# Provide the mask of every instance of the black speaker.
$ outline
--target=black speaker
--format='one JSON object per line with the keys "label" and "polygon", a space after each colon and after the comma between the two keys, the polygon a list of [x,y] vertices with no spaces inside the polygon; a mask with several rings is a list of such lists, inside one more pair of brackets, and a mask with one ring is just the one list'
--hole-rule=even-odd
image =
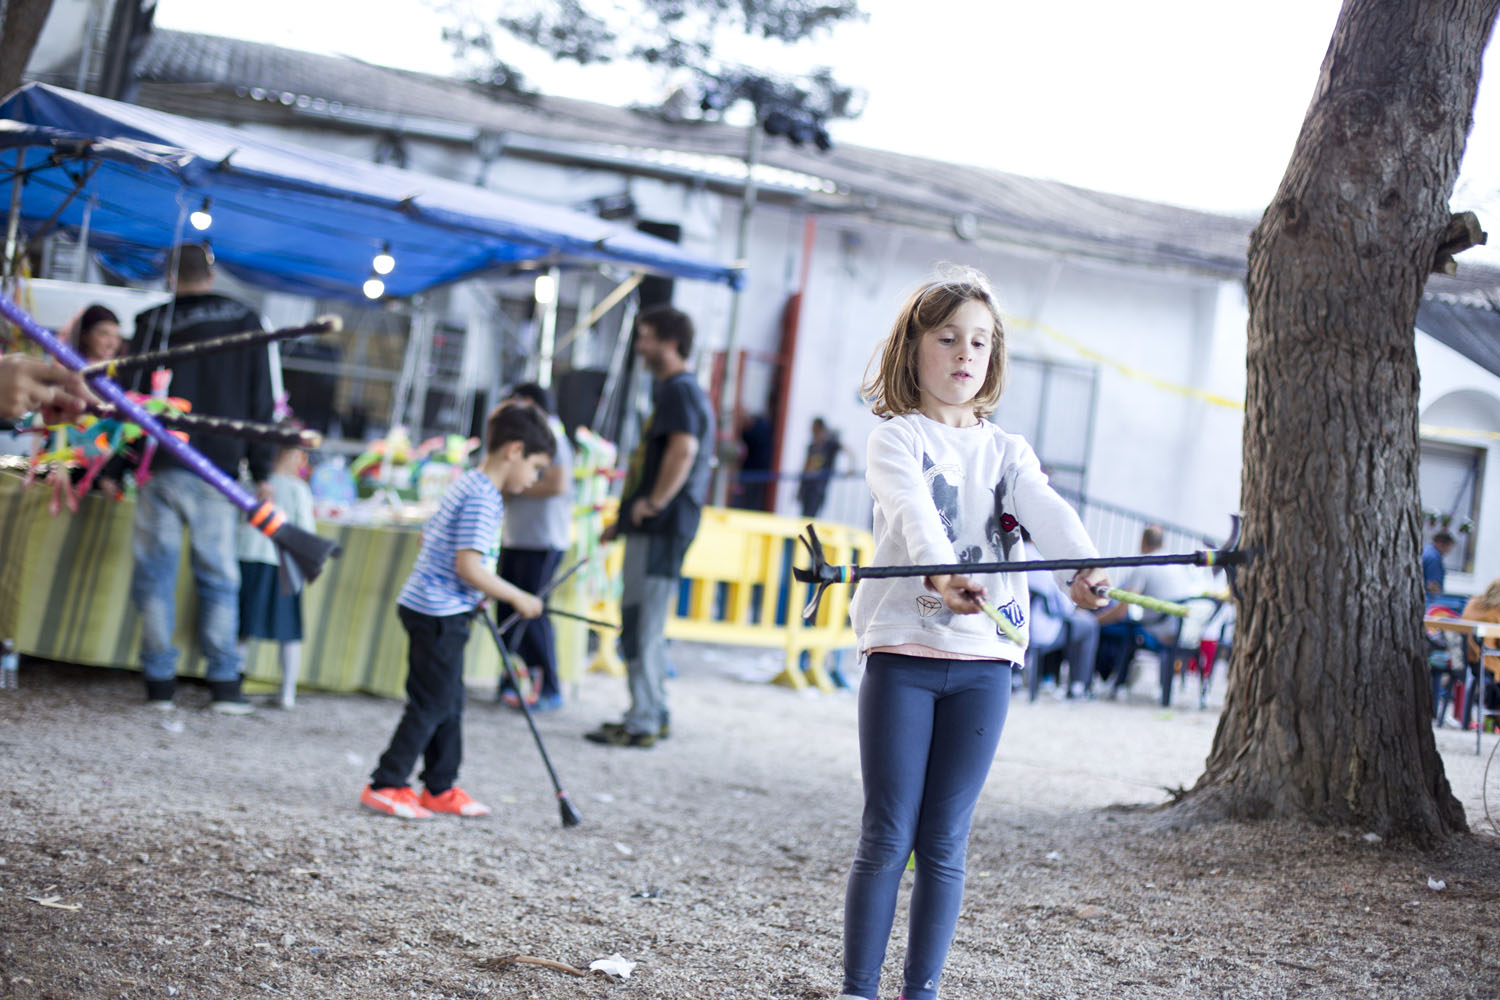
{"label": "black speaker", "polygon": [[583,369],[568,371],[557,376],[554,387],[557,403],[557,413],[571,439],[580,425],[592,425],[608,373],[602,370]]}
{"label": "black speaker", "polygon": [[[659,304],[671,304],[674,286],[673,279],[650,275],[646,275],[637,289],[641,311]],[[678,244],[681,238],[681,226],[676,224],[641,221],[636,224],[639,231]]]}

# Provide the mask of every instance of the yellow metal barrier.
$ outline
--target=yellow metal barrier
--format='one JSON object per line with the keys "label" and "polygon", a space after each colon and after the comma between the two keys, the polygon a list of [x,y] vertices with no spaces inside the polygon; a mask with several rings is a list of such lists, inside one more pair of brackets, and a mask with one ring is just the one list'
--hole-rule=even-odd
{"label": "yellow metal barrier", "polygon": [[[852,587],[829,587],[814,622],[805,625],[800,614],[811,589],[792,580],[788,557],[805,566],[808,559],[795,539],[807,524],[805,520],[735,509],[706,508],[696,538],[686,554],[682,575],[689,586],[685,613],[676,605],[664,631],[668,638],[785,650],[785,666],[774,680],[802,690],[810,680],[819,689],[830,692],[836,687],[824,663],[834,651],[853,648],[857,642],[847,619]],[[829,562],[842,565],[868,560],[875,545],[869,533],[835,523],[815,522]],[[614,633],[600,633],[600,652],[591,669],[617,673],[624,669],[613,652]],[[593,604],[590,614],[618,622],[618,604],[614,600]],[[608,555],[609,576],[617,580],[623,560],[623,545],[616,545]],[[804,652],[809,656],[805,670],[801,663]]]}

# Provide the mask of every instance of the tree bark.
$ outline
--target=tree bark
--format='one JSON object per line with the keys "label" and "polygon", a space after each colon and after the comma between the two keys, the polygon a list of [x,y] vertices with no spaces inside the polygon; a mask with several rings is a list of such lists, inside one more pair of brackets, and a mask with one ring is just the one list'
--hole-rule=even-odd
{"label": "tree bark", "polygon": [[0,25],[0,100],[20,85],[22,76],[51,8],[53,0],[7,0],[3,9],[3,21]]}
{"label": "tree bark", "polygon": [[1424,655],[1418,476],[1418,372],[1413,325],[1427,276],[1437,266],[1452,216],[1449,205],[1470,126],[1482,59],[1500,0],[1346,0],[1287,172],[1250,242],[1248,279],[1249,321],[1242,485],[1246,546],[1262,546],[1261,556],[1245,574],[1230,687],[1205,773],[1179,805],[1180,817],[1286,818],[1349,826],[1428,843],[1466,828],[1463,809],[1451,792],[1432,738],[1430,681]]}

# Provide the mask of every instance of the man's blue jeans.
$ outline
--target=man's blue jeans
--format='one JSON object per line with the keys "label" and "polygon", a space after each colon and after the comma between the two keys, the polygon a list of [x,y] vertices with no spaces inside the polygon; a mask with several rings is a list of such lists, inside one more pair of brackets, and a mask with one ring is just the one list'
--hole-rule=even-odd
{"label": "man's blue jeans", "polygon": [[238,679],[242,663],[237,647],[240,580],[235,541],[239,512],[221,493],[187,469],[173,467],[157,471],[138,492],[133,538],[134,569],[130,597],[141,618],[141,660],[146,681],[169,681],[175,677],[179,652],[172,645],[175,627],[176,587],[183,529],[189,531],[192,570],[197,586],[199,640],[207,660],[206,680],[231,681]]}

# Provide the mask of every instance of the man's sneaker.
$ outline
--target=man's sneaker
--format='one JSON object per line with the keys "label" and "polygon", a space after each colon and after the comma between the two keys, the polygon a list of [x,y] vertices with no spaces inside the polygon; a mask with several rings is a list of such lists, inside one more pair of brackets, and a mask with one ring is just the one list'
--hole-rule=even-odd
{"label": "man's sneaker", "polygon": [[606,723],[594,731],[585,734],[585,739],[598,744],[627,747],[649,748],[655,745],[658,736],[651,733],[633,733],[626,729],[623,724],[613,723]]}
{"label": "man's sneaker", "polygon": [[367,785],[360,794],[360,802],[362,806],[377,812],[406,819],[422,820],[431,819],[434,814],[419,803],[416,793],[407,786],[374,788]]}
{"label": "man's sneaker", "polygon": [[216,713],[230,715],[246,715],[254,712],[254,707],[242,693],[239,679],[228,681],[208,681],[212,700],[209,708]]}
{"label": "man's sneaker", "polygon": [[490,808],[475,800],[457,785],[442,793],[434,796],[425,788],[418,799],[420,807],[433,813],[445,813],[467,818],[487,816],[491,813]]}
{"label": "man's sneaker", "polygon": [[174,710],[176,706],[173,700],[176,686],[175,679],[158,681],[154,680],[145,680],[148,707],[155,710],[165,712]]}
{"label": "man's sneaker", "polygon": [[[655,739],[659,741],[665,740],[669,738],[671,734],[670,725],[669,721],[663,721],[659,727],[655,735]],[[622,723],[611,723],[603,723],[600,727],[600,731],[607,730],[625,732],[627,727]]]}

